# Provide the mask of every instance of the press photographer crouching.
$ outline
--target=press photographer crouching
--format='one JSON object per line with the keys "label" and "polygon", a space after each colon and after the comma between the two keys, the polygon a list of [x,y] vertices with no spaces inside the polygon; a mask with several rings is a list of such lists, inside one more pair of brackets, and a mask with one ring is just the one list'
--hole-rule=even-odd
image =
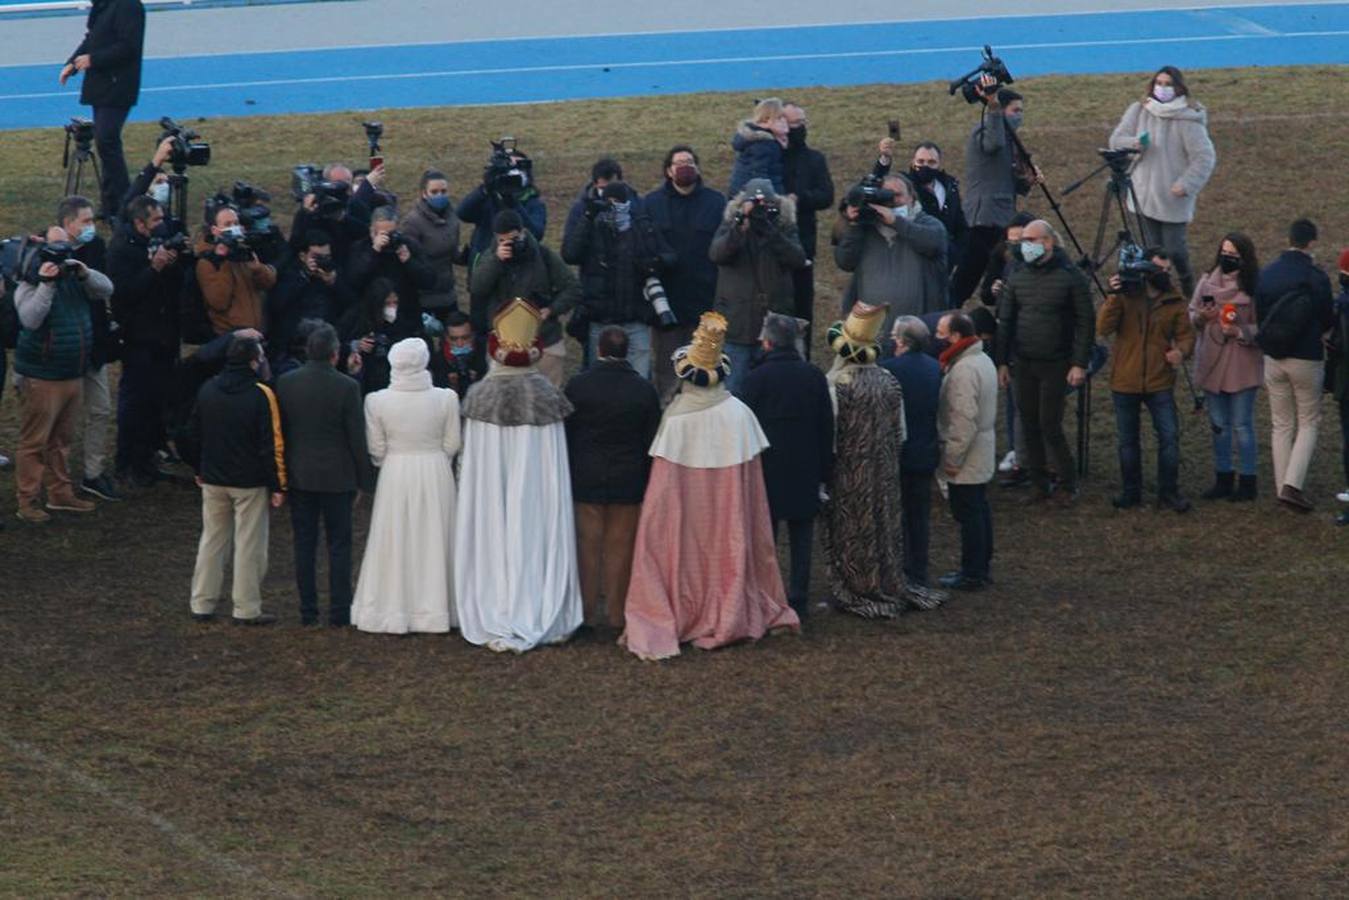
{"label": "press photographer crouching", "polygon": [[709,248],[709,258],[719,266],[714,309],[728,320],[724,353],[731,361],[731,370],[725,382],[729,390],[738,394],[760,341],[764,318],[769,311],[792,316],[795,310],[793,273],[808,263],[798,237],[794,201],[776,194],[768,180],[755,178],[726,205],[722,220]]}
{"label": "press photographer crouching", "polygon": [[[881,181],[870,175],[847,194],[844,216],[847,223],[833,252],[838,268],[854,275],[840,302],[843,313],[857,301],[864,299],[868,304],[888,306],[884,331],[887,335],[896,315],[920,316],[946,308],[947,269],[946,264],[947,232],[939,220],[922,209],[911,181],[902,175],[888,175]],[[891,347],[885,347],[884,357],[891,355]]]}
{"label": "press photographer crouching", "polygon": [[[111,281],[102,273],[91,269],[75,258],[75,250],[65,229],[53,227],[47,231],[45,242],[35,242],[26,249],[14,300],[20,327],[14,362],[22,404],[18,447],[15,458],[19,520],[36,525],[50,520],[49,510],[91,512],[96,505],[76,496],[68,469],[69,449],[79,413],[85,375],[90,368],[93,333],[91,306],[108,302],[114,290]],[[45,485],[46,511],[38,501]]]}
{"label": "press photographer crouching", "polygon": [[1126,509],[1142,503],[1142,465],[1140,439],[1141,406],[1148,407],[1158,444],[1157,505],[1184,514],[1192,504],[1179,493],[1179,428],[1173,392],[1178,368],[1193,351],[1195,339],[1186,301],[1172,283],[1172,259],[1160,248],[1145,250],[1128,243],[1121,251],[1119,272],[1109,278],[1110,291],[1097,315],[1097,335],[1102,338],[1115,336],[1110,382],[1116,416],[1118,450],[1123,492],[1112,501],[1115,508]]}
{"label": "press photographer crouching", "polygon": [[262,262],[246,242],[245,231],[239,220],[238,212],[232,205],[220,204],[207,206],[207,226],[200,235],[194,248],[196,281],[200,289],[212,329],[217,336],[238,329],[254,329],[265,333],[265,292],[276,284],[276,269]]}
{"label": "press photographer crouching", "polygon": [[113,238],[108,254],[108,273],[115,286],[111,307],[122,337],[122,372],[118,390],[116,469],[118,480],[140,487],[151,487],[160,477],[155,452],[165,443],[165,421],[175,363],[179,354],[178,305],[186,266],[191,262],[185,234],[166,236],[165,213],[160,203],[145,194],[133,198],[125,207],[123,223]]}

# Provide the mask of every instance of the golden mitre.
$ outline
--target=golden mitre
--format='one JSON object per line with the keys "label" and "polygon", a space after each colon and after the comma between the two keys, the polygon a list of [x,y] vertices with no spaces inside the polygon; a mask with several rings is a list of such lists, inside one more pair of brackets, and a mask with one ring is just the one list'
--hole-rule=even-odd
{"label": "golden mitre", "polygon": [[524,299],[518,297],[513,299],[498,312],[493,321],[493,329],[499,346],[508,351],[527,351],[534,345],[542,319],[539,309]]}
{"label": "golden mitre", "polygon": [[883,305],[873,305],[858,301],[852,308],[843,324],[843,333],[847,340],[854,345],[863,346],[877,343],[877,338],[885,320],[887,307]]}
{"label": "golden mitre", "polygon": [[724,344],[726,339],[727,319],[719,313],[710,311],[702,313],[699,323],[694,332],[687,356],[688,362],[697,368],[710,371],[716,369],[721,362]]}

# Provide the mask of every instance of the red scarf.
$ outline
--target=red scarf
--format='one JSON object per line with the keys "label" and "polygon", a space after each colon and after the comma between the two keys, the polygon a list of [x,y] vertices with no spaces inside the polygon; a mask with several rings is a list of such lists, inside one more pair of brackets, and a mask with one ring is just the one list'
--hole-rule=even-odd
{"label": "red scarf", "polygon": [[962,338],[949,346],[939,355],[939,362],[943,373],[948,371],[955,358],[975,343],[979,343],[981,339],[977,335]]}

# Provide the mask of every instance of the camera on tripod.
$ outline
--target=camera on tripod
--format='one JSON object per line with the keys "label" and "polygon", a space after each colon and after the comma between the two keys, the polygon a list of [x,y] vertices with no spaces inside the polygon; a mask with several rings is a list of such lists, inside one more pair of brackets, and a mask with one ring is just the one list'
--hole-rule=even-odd
{"label": "camera on tripod", "polygon": [[91,120],[81,117],[73,117],[64,127],[67,137],[67,142],[74,142],[78,150],[87,153],[92,147],[94,140],[94,125]]}
{"label": "camera on tripod", "polygon": [[1109,167],[1113,175],[1122,175],[1127,174],[1135,157],[1143,151],[1139,149],[1131,148],[1114,149],[1102,148],[1096,152]]}
{"label": "camera on tripod", "polygon": [[490,192],[502,197],[518,197],[529,184],[532,167],[532,160],[517,151],[516,138],[504,135],[499,141],[491,141],[493,152],[484,170],[483,185]]}
{"label": "camera on tripod", "polygon": [[879,215],[871,207],[871,203],[885,207],[892,207],[897,196],[894,191],[883,187],[883,179],[873,174],[868,174],[847,193],[845,200],[847,206],[858,210],[857,223],[862,224],[870,224],[879,221]]}
{"label": "camera on tripod", "polygon": [[1004,62],[993,54],[990,45],[984,45],[982,52],[983,59],[975,69],[949,82],[948,93],[953,96],[960,90],[967,103],[973,104],[983,99],[978,91],[978,84],[981,78],[986,75],[994,78],[997,83],[991,90],[995,90],[1001,86],[1014,83],[1014,79]]}
{"label": "camera on tripod", "polygon": [[1123,240],[1119,249],[1117,274],[1123,289],[1130,292],[1139,290],[1148,276],[1163,270],[1149,258],[1146,249],[1131,240]]}
{"label": "camera on tripod", "polygon": [[162,132],[157,141],[162,142],[167,139],[172,139],[169,161],[174,171],[180,174],[190,167],[206,166],[210,163],[211,149],[209,143],[201,140],[201,136],[195,131],[179,125],[170,117],[164,116],[159,121]]}

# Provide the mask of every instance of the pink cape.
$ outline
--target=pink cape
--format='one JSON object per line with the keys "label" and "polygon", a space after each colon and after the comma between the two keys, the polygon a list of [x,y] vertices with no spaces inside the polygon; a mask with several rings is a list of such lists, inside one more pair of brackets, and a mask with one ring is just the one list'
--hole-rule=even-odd
{"label": "pink cape", "polygon": [[626,627],[623,642],[634,655],[650,660],[678,656],[680,643],[692,641],[700,649],[710,649],[743,640],[753,640],[776,628],[800,629],[798,615],[786,604],[759,457],[725,468],[689,468],[658,457],[654,460],[636,537],[632,574],[625,606]]}

